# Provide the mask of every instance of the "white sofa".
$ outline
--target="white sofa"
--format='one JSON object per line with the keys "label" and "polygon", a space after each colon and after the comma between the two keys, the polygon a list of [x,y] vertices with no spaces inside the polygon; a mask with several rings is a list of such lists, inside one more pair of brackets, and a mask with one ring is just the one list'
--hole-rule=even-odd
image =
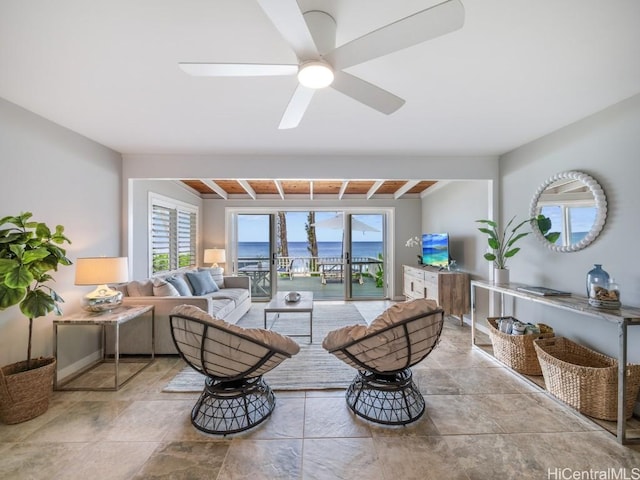
{"label": "white sofa", "polygon": [[[123,305],[153,305],[155,309],[155,354],[178,354],[171,335],[169,315],[174,308],[180,305],[193,305],[213,316],[234,325],[251,307],[251,281],[249,277],[239,276],[223,276],[221,269],[201,269],[182,270],[140,281],[133,281],[115,287],[123,293]],[[136,354],[149,353],[151,348],[150,339],[150,316],[126,323],[120,329],[120,354]],[[203,279],[202,275],[209,275],[217,287],[217,291],[208,291],[198,279]]]}

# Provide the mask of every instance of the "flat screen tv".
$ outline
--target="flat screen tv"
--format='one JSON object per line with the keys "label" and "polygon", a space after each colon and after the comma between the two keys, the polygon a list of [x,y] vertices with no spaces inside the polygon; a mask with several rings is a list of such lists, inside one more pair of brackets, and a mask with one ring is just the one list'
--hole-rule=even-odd
{"label": "flat screen tv", "polygon": [[449,264],[449,237],[448,233],[426,233],[422,235],[422,264],[439,267],[447,267]]}

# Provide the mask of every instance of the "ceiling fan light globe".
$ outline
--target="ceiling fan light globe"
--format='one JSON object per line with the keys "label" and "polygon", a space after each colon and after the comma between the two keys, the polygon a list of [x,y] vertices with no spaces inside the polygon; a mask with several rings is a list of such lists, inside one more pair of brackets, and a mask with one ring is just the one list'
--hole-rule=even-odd
{"label": "ceiling fan light globe", "polygon": [[308,62],[300,67],[298,74],[298,80],[300,84],[306,87],[315,89],[324,88],[332,84],[334,78],[334,74],[331,68],[326,63],[320,62]]}

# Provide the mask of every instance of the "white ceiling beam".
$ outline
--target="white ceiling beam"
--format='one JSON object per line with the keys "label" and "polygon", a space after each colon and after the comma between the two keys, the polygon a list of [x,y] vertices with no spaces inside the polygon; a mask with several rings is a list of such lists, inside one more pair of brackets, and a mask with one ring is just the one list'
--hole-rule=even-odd
{"label": "white ceiling beam", "polygon": [[338,199],[341,200],[343,197],[348,186],[349,182],[348,179],[347,181],[343,181],[338,195]]}
{"label": "white ceiling beam", "polygon": [[314,182],[312,181],[309,182],[310,192],[310,200],[313,200],[314,192],[313,190],[314,186]]}
{"label": "white ceiling beam", "polygon": [[246,180],[238,179],[237,181],[243,188],[247,193],[253,200],[256,200],[257,196],[255,191]]}
{"label": "white ceiling beam", "polygon": [[283,199],[284,201],[285,198],[285,194],[283,189],[282,184],[280,180],[274,180],[274,183],[279,194],[282,200]]}
{"label": "white ceiling beam", "polygon": [[210,188],[216,193],[224,199],[227,200],[228,198],[228,193],[218,185],[218,184],[211,180],[203,179],[199,179],[201,182]]}
{"label": "white ceiling beam", "polygon": [[381,180],[377,180],[369,190],[367,193],[366,198],[369,199],[371,198],[382,185],[385,182]]}
{"label": "white ceiling beam", "polygon": [[411,180],[409,181],[408,181],[400,188],[394,193],[394,199],[398,199],[401,197],[412,188],[420,182],[417,180]]}

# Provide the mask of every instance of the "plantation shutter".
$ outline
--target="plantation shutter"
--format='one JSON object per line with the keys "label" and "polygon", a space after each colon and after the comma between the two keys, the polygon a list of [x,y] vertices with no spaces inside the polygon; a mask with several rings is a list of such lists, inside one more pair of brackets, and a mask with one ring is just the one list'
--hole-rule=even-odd
{"label": "plantation shutter", "polygon": [[155,274],[196,265],[196,258],[197,212],[177,206],[172,206],[159,202],[154,202],[151,207],[151,226],[150,239],[151,261],[151,274]]}

